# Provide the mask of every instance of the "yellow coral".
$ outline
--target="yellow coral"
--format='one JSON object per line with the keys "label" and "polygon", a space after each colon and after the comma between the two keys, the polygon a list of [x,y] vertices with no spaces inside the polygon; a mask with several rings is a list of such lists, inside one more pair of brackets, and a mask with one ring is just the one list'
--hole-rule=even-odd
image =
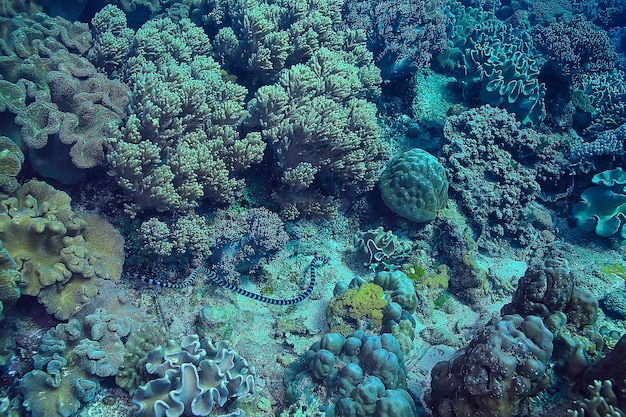
{"label": "yellow coral", "polygon": [[354,320],[365,319],[363,318],[371,319],[376,327],[381,326],[383,318],[383,309],[387,304],[384,295],[383,288],[378,285],[371,283],[365,283],[357,288],[349,289],[343,294],[330,302],[329,309],[330,314],[336,317],[343,316]]}
{"label": "yellow coral", "polygon": [[93,215],[87,215],[83,218],[72,211],[70,196],[41,181],[29,181],[18,189],[15,196],[0,201],[0,239],[21,273],[19,284],[22,293],[38,297],[48,312],[61,320],[68,319],[70,315],[95,296],[105,279],[116,280],[120,278],[123,262],[123,238],[108,222]]}

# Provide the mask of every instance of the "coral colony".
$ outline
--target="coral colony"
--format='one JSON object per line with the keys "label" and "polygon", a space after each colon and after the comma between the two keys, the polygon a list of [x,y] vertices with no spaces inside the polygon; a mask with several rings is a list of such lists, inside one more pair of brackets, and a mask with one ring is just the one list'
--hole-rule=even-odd
{"label": "coral colony", "polygon": [[618,417],[626,414],[626,2],[610,0],[118,0],[112,1],[0,0],[0,415],[10,417],[175,417],[179,416],[320,417]]}

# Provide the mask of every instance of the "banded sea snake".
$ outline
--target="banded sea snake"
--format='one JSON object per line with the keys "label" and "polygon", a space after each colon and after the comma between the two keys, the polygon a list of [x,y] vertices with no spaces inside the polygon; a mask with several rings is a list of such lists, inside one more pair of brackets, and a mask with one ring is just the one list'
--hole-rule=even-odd
{"label": "banded sea snake", "polygon": [[294,298],[288,299],[275,299],[251,292],[226,281],[219,277],[216,272],[209,268],[201,266],[193,270],[188,279],[184,282],[180,284],[174,284],[144,277],[140,277],[141,280],[149,284],[165,288],[180,289],[190,286],[195,280],[198,274],[203,273],[214,283],[220,286],[236,293],[253,299],[262,302],[275,305],[292,305],[300,302],[309,297],[313,290],[316,278],[316,267],[323,265],[328,262],[328,259],[318,255],[315,255],[309,267],[310,282],[306,290]]}

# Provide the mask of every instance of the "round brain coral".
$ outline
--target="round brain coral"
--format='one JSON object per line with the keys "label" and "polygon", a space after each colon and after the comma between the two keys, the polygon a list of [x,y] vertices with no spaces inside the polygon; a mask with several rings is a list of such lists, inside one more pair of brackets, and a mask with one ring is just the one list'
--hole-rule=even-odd
{"label": "round brain coral", "polygon": [[444,167],[438,162],[436,158],[424,150],[416,148],[408,151],[395,158],[385,169],[379,182],[379,188],[384,202],[390,209],[402,217],[417,223],[430,222],[436,217],[437,211],[445,207],[448,199],[448,182]]}

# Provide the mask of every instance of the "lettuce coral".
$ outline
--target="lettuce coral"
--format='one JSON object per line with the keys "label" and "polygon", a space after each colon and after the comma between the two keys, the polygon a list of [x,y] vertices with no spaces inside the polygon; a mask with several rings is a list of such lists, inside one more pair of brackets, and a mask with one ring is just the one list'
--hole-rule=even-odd
{"label": "lettuce coral", "polygon": [[133,398],[133,402],[138,408],[136,415],[140,417],[146,416],[155,417],[189,415],[206,416],[216,409],[224,407],[228,400],[242,397],[254,392],[255,382],[255,370],[248,362],[234,351],[227,342],[221,341],[214,343],[208,337],[200,340],[197,334],[184,337],[179,345],[173,340],[149,353],[145,369],[156,378],[139,387]]}
{"label": "lettuce coral", "polygon": [[538,64],[531,54],[532,41],[529,37],[519,38],[511,34],[511,28],[495,20],[478,27],[468,41],[462,63],[463,74],[459,78],[464,97],[472,103],[485,104],[501,107],[515,114],[517,118],[523,125],[536,126],[545,118],[546,114],[544,101],[545,85],[538,81],[539,69]]}
{"label": "lettuce coral", "polygon": [[620,168],[604,171],[593,176],[591,181],[598,185],[587,188],[581,195],[581,201],[575,204],[572,209],[572,214],[578,228],[587,232],[595,232],[598,236],[607,237],[618,234],[622,239],[626,239],[626,229],[624,225],[626,221],[626,173]]}

